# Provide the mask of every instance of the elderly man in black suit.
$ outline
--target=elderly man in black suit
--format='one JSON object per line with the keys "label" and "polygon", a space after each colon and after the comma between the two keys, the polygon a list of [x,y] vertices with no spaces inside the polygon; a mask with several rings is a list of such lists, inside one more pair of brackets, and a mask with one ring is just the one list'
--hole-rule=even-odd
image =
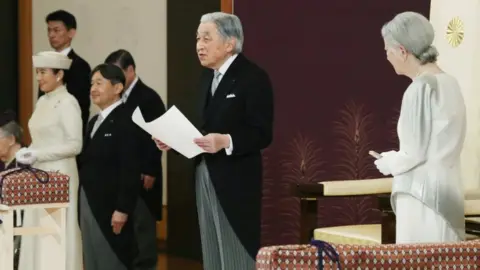
{"label": "elderly man in black suit", "polygon": [[79,220],[82,237],[85,270],[128,270],[133,269],[133,261],[136,255],[135,239],[133,214],[137,205],[140,189],[140,165],[137,148],[138,132],[131,119],[130,114],[121,100],[121,96],[125,85],[125,78],[121,69],[115,65],[103,64],[96,67],[92,72],[91,96],[93,101],[101,110],[89,123],[85,137],[83,148],[79,161],[79,177],[80,181],[79,194]]}
{"label": "elderly man in black suit", "polygon": [[[269,77],[264,70],[249,60],[242,54],[243,34],[241,22],[235,15],[217,12],[202,15],[197,32],[197,52],[201,65],[205,67],[200,83],[199,115],[202,121],[196,125],[206,135],[194,141],[207,152],[196,159],[196,193],[202,245],[204,269],[212,270],[255,270],[255,257],[260,247],[262,180],[262,162],[261,151],[270,145],[272,140],[273,116],[273,91]],[[156,139],[157,146],[164,151],[170,148]]]}
{"label": "elderly man in black suit", "polygon": [[[70,68],[65,74],[64,79],[68,92],[76,98],[80,106],[82,115],[83,125],[84,130],[89,119],[90,107],[90,76],[91,68],[89,64],[72,49],[71,44],[74,37],[75,37],[77,26],[76,18],[70,13],[64,10],[57,10],[47,15],[45,20],[48,28],[48,37],[50,45],[54,50],[68,56],[72,61]],[[39,90],[39,97],[45,94]]]}
{"label": "elderly man in black suit", "polygon": [[[139,250],[135,263],[135,270],[155,270],[157,263],[156,221],[162,220],[163,192],[163,180],[161,159],[162,157],[162,152],[158,150],[150,135],[146,132],[137,127],[141,136],[139,140],[139,148],[141,159],[141,176],[138,177],[142,182],[143,188],[140,194],[142,200],[139,200],[134,217],[136,238]],[[139,107],[145,120],[148,122],[160,117],[165,111],[165,106],[160,96],[151,88],[146,85],[136,74],[136,65],[133,56],[127,50],[121,49],[111,53],[106,59],[105,63],[113,64],[121,68],[125,75],[126,80],[125,91],[122,97],[123,101],[131,116],[137,107]]]}

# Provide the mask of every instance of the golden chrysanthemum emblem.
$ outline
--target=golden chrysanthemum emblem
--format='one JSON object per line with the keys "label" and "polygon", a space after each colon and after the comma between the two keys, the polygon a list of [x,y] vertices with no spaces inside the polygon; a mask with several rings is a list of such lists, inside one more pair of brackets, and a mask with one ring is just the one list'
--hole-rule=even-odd
{"label": "golden chrysanthemum emblem", "polygon": [[464,38],[464,26],[463,21],[458,17],[454,17],[456,18],[451,19],[447,26],[446,37],[449,44],[454,48],[459,46],[462,42]]}

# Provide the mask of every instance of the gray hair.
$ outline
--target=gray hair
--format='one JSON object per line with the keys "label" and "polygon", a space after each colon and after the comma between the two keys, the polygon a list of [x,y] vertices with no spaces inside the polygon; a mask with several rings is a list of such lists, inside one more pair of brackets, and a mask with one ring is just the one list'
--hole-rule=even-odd
{"label": "gray hair", "polygon": [[432,45],[435,36],[433,27],[429,20],[419,13],[413,12],[404,12],[397,15],[390,21],[383,26],[381,30],[381,34],[385,40],[387,46],[402,46],[410,53],[418,59],[422,64],[433,63],[437,61],[438,53],[437,49]]}
{"label": "gray hair", "polygon": [[236,15],[220,12],[214,12],[212,13],[208,13],[203,15],[200,20],[201,23],[214,23],[216,26],[219,33],[223,38],[225,40],[232,38],[236,39],[236,44],[234,49],[234,53],[242,53],[244,38],[242,25],[240,19]]}
{"label": "gray hair", "polygon": [[11,121],[6,124],[0,127],[0,136],[2,137],[6,137],[13,136],[15,140],[15,142],[21,144],[22,139],[23,135],[23,130],[21,126],[15,121]]}

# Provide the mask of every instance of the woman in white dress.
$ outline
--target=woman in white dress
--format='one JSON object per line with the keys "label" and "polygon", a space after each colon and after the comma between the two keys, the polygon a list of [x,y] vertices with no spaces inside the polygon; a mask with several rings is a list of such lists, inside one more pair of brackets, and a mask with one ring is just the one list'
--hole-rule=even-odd
{"label": "woman in white dress", "polygon": [[397,73],[413,79],[404,94],[397,128],[400,150],[381,153],[382,157],[374,162],[381,173],[394,176],[391,201],[396,217],[396,243],[415,243],[454,242],[463,240],[465,236],[464,207],[464,197],[460,169],[460,155],[463,147],[466,130],[466,112],[464,101],[459,84],[455,78],[441,70],[436,63],[438,52],[432,44],[434,37],[434,29],[428,20],[422,15],[412,12],[406,12],[396,15],[393,20],[384,25],[381,32],[384,39],[387,58]]}
{"label": "woman in white dress", "polygon": [[[45,94],[38,101],[28,124],[32,142],[28,148],[23,148],[18,151],[16,157],[18,163],[29,164],[36,168],[48,171],[58,171],[70,176],[69,189],[69,206],[67,213],[66,265],[60,265],[58,256],[61,252],[57,237],[53,235],[31,236],[23,236],[20,255],[19,270],[51,270],[55,269],[82,270],[82,253],[80,232],[78,226],[77,213],[78,173],[76,161],[76,157],[81,151],[83,142],[81,111],[77,101],[67,90],[62,81],[71,64],[71,60],[65,55],[55,52],[42,52],[33,56],[33,64],[36,69],[36,77],[40,88]],[[45,215],[45,211],[41,209],[25,211],[24,226],[38,226],[40,221]]]}

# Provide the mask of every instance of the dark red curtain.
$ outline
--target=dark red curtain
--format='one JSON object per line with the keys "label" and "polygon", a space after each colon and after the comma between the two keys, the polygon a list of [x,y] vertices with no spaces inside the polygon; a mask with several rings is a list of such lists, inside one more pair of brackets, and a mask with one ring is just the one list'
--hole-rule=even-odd
{"label": "dark red curtain", "polygon": [[[398,13],[405,11],[416,11],[428,16],[431,1],[419,0],[389,1],[378,0],[366,1],[344,1],[242,0],[234,2],[234,11],[241,19],[244,25],[245,39],[244,51],[247,56],[267,70],[273,82],[275,93],[275,131],[273,144],[264,153],[265,170],[262,233],[263,245],[297,243],[299,236],[299,201],[288,195],[288,183],[315,182],[330,180],[363,179],[381,177],[373,164],[373,160],[368,154],[369,150],[385,151],[397,147],[396,124],[402,95],[409,82],[405,77],[397,76],[387,60],[380,32],[382,25]],[[319,201],[318,227],[379,222],[379,213],[375,211],[374,199],[367,197],[343,199],[331,199]]]}

